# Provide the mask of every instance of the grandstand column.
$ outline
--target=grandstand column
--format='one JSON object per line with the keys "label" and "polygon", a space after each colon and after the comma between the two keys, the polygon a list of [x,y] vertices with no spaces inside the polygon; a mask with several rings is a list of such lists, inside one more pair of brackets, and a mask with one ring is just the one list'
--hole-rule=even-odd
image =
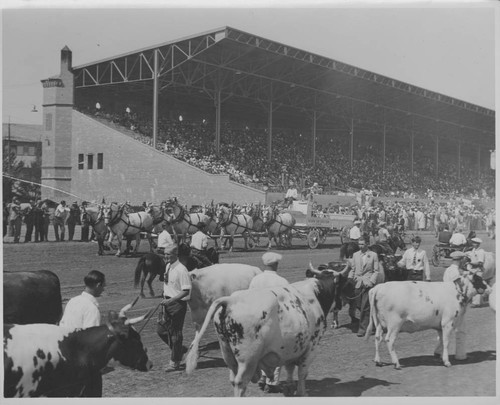
{"label": "grandstand column", "polygon": [[458,177],[460,180],[461,176],[461,143],[459,140],[458,145]]}
{"label": "grandstand column", "polygon": [[352,171],[353,169],[353,162],[354,138],[354,119],[351,119],[350,138],[350,167]]}
{"label": "grandstand column", "polygon": [[217,90],[215,94],[216,95],[215,99],[216,115],[216,151],[217,156],[220,156],[220,135],[221,121],[221,91]]}
{"label": "grandstand column", "polygon": [[439,137],[440,136],[436,135],[436,142],[435,159],[435,175],[437,178],[439,170],[438,164],[439,150]]}
{"label": "grandstand column", "polygon": [[383,173],[382,171],[383,177],[385,177],[385,163],[386,157],[385,159],[386,153],[386,125],[384,125],[383,130],[383,148],[382,163]]}
{"label": "grandstand column", "polygon": [[272,158],[272,137],[273,117],[273,104],[271,100],[269,104],[268,125],[268,149],[267,147],[268,162],[271,162]]}
{"label": "grandstand column", "polygon": [[154,66],[153,89],[153,148],[156,148],[157,139],[158,125],[158,80],[159,76],[158,71],[158,49],[154,49]]}
{"label": "grandstand column", "polygon": [[313,112],[312,127],[312,166],[315,167],[316,159],[316,121],[317,117],[316,115],[316,111]]}
{"label": "grandstand column", "polygon": [[481,161],[481,148],[479,144],[478,147],[478,178],[480,177],[481,169],[481,165],[480,167]]}
{"label": "grandstand column", "polygon": [[411,135],[411,147],[410,145],[411,153],[411,172],[410,170],[411,178],[411,182],[413,185],[414,171],[414,133],[412,130]]}

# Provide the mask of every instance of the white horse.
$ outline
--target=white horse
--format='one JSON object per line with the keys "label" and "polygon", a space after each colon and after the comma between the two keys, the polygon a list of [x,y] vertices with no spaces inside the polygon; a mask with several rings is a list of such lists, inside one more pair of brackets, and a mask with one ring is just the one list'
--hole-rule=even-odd
{"label": "white horse", "polygon": [[202,222],[208,225],[210,218],[206,215],[202,213],[193,213],[189,214],[184,207],[178,203],[177,199],[174,197],[166,202],[165,207],[168,214],[171,218],[169,222],[172,227],[174,236],[178,244],[184,243],[187,235],[192,235],[198,231],[198,224]]}
{"label": "white horse", "polygon": [[269,242],[268,249],[271,249],[273,238],[277,246],[282,245],[285,247],[291,247],[293,225],[294,227],[296,220],[289,212],[279,213],[277,209],[271,206],[263,210],[263,216],[264,224],[267,230]]}
{"label": "white horse", "polygon": [[154,224],[153,219],[151,215],[143,211],[135,213],[128,213],[126,210],[126,204],[119,205],[116,203],[111,203],[110,206],[104,209],[104,217],[105,223],[116,237],[118,242],[118,250],[116,254],[117,257],[121,256],[121,252],[122,238],[135,237],[136,243],[134,251],[134,254],[137,253],[140,243],[141,232],[146,232],[150,246],[150,252],[154,251],[153,247],[154,245],[151,234]]}
{"label": "white horse", "polygon": [[235,234],[240,234],[243,236],[246,250],[248,249],[248,237],[251,237],[251,232],[253,228],[253,220],[248,214],[235,214],[233,210],[225,206],[219,206],[217,214],[217,221],[221,228],[220,241],[222,250],[224,247],[222,241],[225,234],[229,234],[230,244],[229,252],[232,252]]}

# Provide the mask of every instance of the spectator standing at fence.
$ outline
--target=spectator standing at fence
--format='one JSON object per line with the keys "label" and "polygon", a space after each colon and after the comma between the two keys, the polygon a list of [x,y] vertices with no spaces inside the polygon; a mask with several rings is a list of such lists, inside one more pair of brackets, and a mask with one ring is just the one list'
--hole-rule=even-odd
{"label": "spectator standing at fence", "polygon": [[48,234],[51,217],[51,214],[47,201],[44,201],[41,206],[42,214],[42,218],[43,224],[42,229],[43,233],[43,237],[40,241],[48,241]]}
{"label": "spectator standing at fence", "polygon": [[14,239],[14,243],[18,243],[20,239],[22,220],[20,209],[20,203],[18,198],[14,197],[8,207],[9,214],[8,218],[9,224],[9,236],[12,236]]}
{"label": "spectator standing at fence", "polygon": [[[89,240],[89,233],[90,223],[88,215],[84,215],[83,217],[83,221],[82,222],[82,217],[80,217],[81,229],[81,237],[80,241],[83,242],[88,242]],[[88,204],[85,200],[83,203],[82,201],[82,210],[85,210]]]}
{"label": "spectator standing at fence", "polygon": [[33,235],[34,223],[35,214],[34,212],[35,204],[34,200],[30,200],[29,202],[30,206],[25,212],[24,217],[24,221],[26,225],[26,230],[25,235],[24,242],[31,242],[32,236]]}
{"label": "spectator standing at fence", "polygon": [[81,224],[80,219],[80,209],[77,202],[75,202],[77,201],[73,202],[69,209],[69,212],[67,220],[68,232],[68,241],[72,241],[74,236],[75,230],[77,224]]}
{"label": "spectator standing at fence", "polygon": [[63,199],[57,207],[54,213],[53,223],[56,241],[64,241],[65,232],[65,228],[67,221],[69,213],[69,209],[66,205],[66,203]]}
{"label": "spectator standing at fence", "polygon": [[35,234],[34,239],[35,242],[39,242],[44,240],[43,235],[43,212],[41,207],[42,203],[40,199],[37,199],[35,204],[33,208],[33,212],[34,230]]}

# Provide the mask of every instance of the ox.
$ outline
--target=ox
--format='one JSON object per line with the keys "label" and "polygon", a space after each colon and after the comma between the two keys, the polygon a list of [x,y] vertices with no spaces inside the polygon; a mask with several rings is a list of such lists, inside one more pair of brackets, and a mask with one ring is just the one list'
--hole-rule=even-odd
{"label": "ox", "polygon": [[435,356],[442,354],[443,363],[447,367],[451,366],[448,355],[448,347],[452,330],[457,330],[457,345],[456,358],[466,358],[463,325],[463,321],[467,306],[477,293],[482,294],[487,287],[480,275],[465,272],[463,276],[454,283],[448,282],[435,282],[431,283],[411,281],[388,282],[383,284],[377,285],[369,291],[370,313],[370,322],[364,339],[368,339],[373,327],[376,327],[375,340],[375,362],[377,366],[381,366],[379,351],[379,345],[382,339],[383,329],[387,331],[385,338],[392,361],[396,369],[401,369],[399,361],[394,348],[394,342],[399,332],[406,332],[411,333],[423,330],[434,329],[438,331],[439,342],[434,352]]}
{"label": "ox", "polygon": [[60,320],[62,315],[62,302],[59,277],[52,272],[45,270],[30,272],[4,272],[3,299],[4,307],[4,323],[20,324],[41,323],[57,324]]}
{"label": "ox", "polygon": [[214,301],[218,298],[231,295],[235,291],[248,289],[250,283],[254,276],[261,273],[261,270],[257,267],[244,264],[232,263],[225,263],[214,265],[200,269],[193,270],[190,274],[192,281],[192,287],[190,299],[188,302],[190,308],[192,320],[195,325],[197,336],[206,316],[209,308]]}
{"label": "ox", "polygon": [[142,371],[147,371],[152,367],[138,333],[130,326],[144,319],[147,315],[127,320],[124,312],[132,306],[130,304],[121,310],[119,314],[110,310],[107,324],[82,330],[73,331],[63,327],[48,324],[4,325],[4,397],[72,397],[79,396],[98,397],[102,396],[102,378],[100,371],[112,358],[120,362],[125,366]]}
{"label": "ox", "polygon": [[234,388],[234,396],[244,396],[249,381],[258,382],[261,369],[269,378],[273,378],[274,370],[277,366],[285,366],[287,373],[287,383],[284,389],[285,396],[294,392],[293,376],[294,368],[298,365],[298,381],[297,394],[302,396],[306,394],[305,381],[319,342],[326,329],[326,317],[334,299],[335,277],[333,273],[317,271],[315,278],[294,283],[284,287],[274,287],[234,292],[231,296],[219,298],[212,303],[199,333],[193,341],[186,359],[186,370],[189,375],[197,366],[199,341],[213,317],[223,358],[230,371],[230,381]]}

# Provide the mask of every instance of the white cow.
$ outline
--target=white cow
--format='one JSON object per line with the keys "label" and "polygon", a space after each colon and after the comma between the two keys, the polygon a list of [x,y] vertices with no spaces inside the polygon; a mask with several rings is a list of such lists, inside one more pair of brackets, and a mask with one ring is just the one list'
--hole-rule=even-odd
{"label": "white cow", "polygon": [[369,291],[370,311],[370,321],[365,338],[369,338],[373,325],[376,329],[375,338],[375,361],[377,366],[381,366],[379,351],[379,345],[382,339],[383,329],[387,330],[385,338],[395,369],[401,369],[394,347],[395,340],[399,332],[413,332],[430,329],[438,330],[439,342],[434,352],[436,356],[442,355],[443,364],[447,367],[451,366],[448,356],[448,348],[451,332],[457,329],[457,348],[456,357],[465,359],[465,333],[462,329],[463,320],[467,306],[471,301],[472,297],[478,293],[482,294],[487,287],[480,276],[466,272],[456,283],[446,282],[435,282],[395,281],[377,285]]}
{"label": "white cow", "polygon": [[259,380],[261,368],[271,379],[276,366],[284,366],[287,372],[287,385],[284,390],[285,395],[292,393],[294,367],[298,365],[298,380],[297,395],[305,395],[305,380],[319,342],[326,328],[326,318],[334,299],[334,290],[337,277],[331,273],[322,274],[318,272],[316,278],[294,283],[287,286],[239,291],[228,297],[219,298],[213,302],[199,333],[193,341],[186,359],[186,370],[189,375],[197,366],[199,341],[212,318],[217,332],[223,358],[230,371],[230,381],[234,388],[234,396],[243,396],[250,381],[255,383]]}
{"label": "white cow", "polygon": [[203,268],[193,270],[190,274],[192,282],[192,288],[190,300],[187,302],[190,308],[192,320],[195,326],[197,336],[212,302],[218,298],[231,295],[235,291],[247,289],[253,277],[262,272],[258,267],[236,263],[225,263],[221,264],[217,264]]}

